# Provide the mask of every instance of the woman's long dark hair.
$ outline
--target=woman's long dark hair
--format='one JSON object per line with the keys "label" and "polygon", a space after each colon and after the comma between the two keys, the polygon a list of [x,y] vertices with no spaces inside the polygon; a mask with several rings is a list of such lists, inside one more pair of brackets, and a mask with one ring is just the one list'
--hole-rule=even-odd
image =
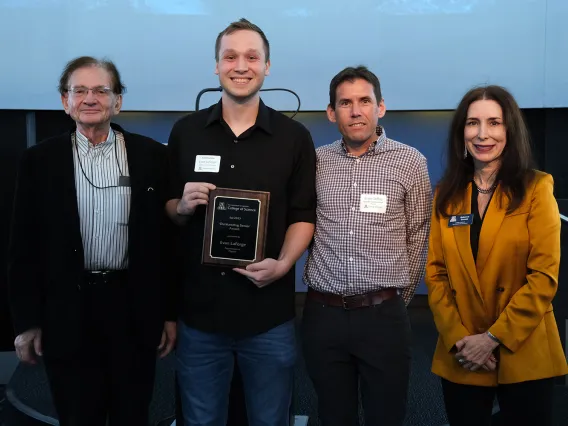
{"label": "woman's long dark hair", "polygon": [[530,142],[530,137],[521,111],[513,96],[503,87],[491,85],[472,89],[463,97],[454,114],[449,132],[447,152],[447,166],[444,174],[437,187],[436,213],[442,216],[449,216],[451,206],[457,206],[463,199],[464,192],[473,178],[474,166],[471,154],[464,158],[465,141],[463,135],[469,107],[473,102],[480,100],[493,100],[501,106],[506,133],[506,144],[500,158],[501,164],[496,179],[503,193],[508,200],[508,212],[515,210],[522,202],[528,185],[533,175],[534,164]]}

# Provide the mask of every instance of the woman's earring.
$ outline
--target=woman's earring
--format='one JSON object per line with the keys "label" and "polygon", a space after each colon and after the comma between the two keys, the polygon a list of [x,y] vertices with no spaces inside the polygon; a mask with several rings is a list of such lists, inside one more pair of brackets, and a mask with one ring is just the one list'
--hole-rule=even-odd
{"label": "woman's earring", "polygon": [[464,146],[464,157],[462,158],[466,159],[468,155],[467,147]]}

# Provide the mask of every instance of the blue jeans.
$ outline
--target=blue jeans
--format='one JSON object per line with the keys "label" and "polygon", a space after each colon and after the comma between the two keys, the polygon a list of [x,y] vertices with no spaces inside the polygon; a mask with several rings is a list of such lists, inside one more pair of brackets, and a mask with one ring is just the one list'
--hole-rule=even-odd
{"label": "blue jeans", "polygon": [[219,334],[207,333],[188,327],[181,320],[178,327],[177,358],[177,371],[183,414],[184,426],[226,426],[230,384],[232,379],[234,364],[234,354],[236,354],[243,381],[249,426],[290,426],[290,407],[292,396],[294,366],[296,358],[296,343],[294,321],[290,321],[259,335],[247,338],[237,339]]}

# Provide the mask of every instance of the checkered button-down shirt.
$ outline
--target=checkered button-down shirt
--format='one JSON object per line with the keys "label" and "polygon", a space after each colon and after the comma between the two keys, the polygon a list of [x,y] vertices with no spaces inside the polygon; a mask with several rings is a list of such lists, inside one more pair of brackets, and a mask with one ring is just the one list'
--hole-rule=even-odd
{"label": "checkered button-down shirt", "polygon": [[431,211],[432,191],[425,157],[414,148],[387,138],[383,129],[379,127],[379,138],[364,155],[357,157],[349,154],[341,140],[317,149],[317,218],[314,238],[304,270],[304,280],[308,286],[321,292],[348,295],[362,294],[386,288],[398,288],[405,302],[409,303],[424,273]]}

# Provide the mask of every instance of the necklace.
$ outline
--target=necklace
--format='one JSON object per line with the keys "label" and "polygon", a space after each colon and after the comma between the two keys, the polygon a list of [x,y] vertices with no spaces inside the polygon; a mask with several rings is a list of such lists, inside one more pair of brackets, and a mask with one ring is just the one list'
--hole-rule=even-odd
{"label": "necklace", "polygon": [[497,185],[495,184],[494,184],[490,187],[486,189],[483,189],[476,185],[477,191],[481,194],[489,194],[493,192]]}
{"label": "necklace", "polygon": [[[481,188],[475,181],[475,178],[472,179],[476,187],[478,192],[481,194],[490,194],[494,191],[497,186],[497,182],[495,182],[489,187],[485,189]],[[490,180],[496,172],[498,170],[496,170],[489,176],[488,180]],[[481,178],[480,181],[481,183]]]}
{"label": "necklace", "polygon": [[473,179],[473,182],[477,190],[480,194],[488,194],[492,193],[497,186],[497,182],[495,182],[489,187],[485,189],[481,188]]}

